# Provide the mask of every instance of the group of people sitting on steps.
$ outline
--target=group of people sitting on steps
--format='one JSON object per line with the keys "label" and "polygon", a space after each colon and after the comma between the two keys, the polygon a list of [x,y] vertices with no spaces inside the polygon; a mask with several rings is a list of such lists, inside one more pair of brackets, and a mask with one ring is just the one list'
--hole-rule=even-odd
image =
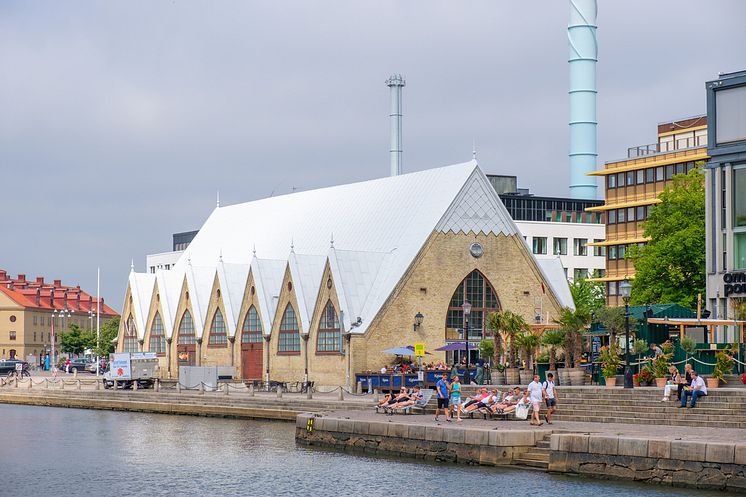
{"label": "group of people sitting on steps", "polygon": [[423,394],[420,387],[415,385],[410,393],[405,386],[397,393],[393,391],[385,396],[378,404],[376,409],[388,414],[392,414],[396,411],[414,405],[419,400],[423,398]]}
{"label": "group of people sitting on steps", "polygon": [[690,408],[695,408],[698,397],[707,396],[707,387],[704,378],[700,377],[696,372],[688,362],[685,366],[685,373],[682,377],[677,368],[673,365],[669,367],[669,379],[664,389],[664,393],[662,401],[666,401],[670,400],[671,392],[676,391],[677,399],[681,402],[679,407],[683,408],[687,406],[689,397],[691,398]]}

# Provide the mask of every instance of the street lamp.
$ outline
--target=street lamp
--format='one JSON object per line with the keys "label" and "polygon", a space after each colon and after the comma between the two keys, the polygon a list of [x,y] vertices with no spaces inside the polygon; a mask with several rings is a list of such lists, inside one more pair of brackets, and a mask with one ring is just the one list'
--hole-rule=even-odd
{"label": "street lamp", "polygon": [[472,305],[468,300],[464,300],[462,306],[464,318],[464,329],[465,345],[466,359],[465,380],[467,385],[471,383],[471,379],[469,373],[469,321]]}
{"label": "street lamp", "polygon": [[[63,318],[65,317],[71,317],[71,312],[66,306],[61,310],[55,309],[52,314],[51,339],[51,346],[52,352],[51,363],[51,367],[54,368],[56,367],[56,345],[55,322],[57,317]],[[64,322],[63,324],[63,330],[64,328]]]}
{"label": "street lamp", "polygon": [[619,285],[619,291],[625,303],[625,332],[626,336],[625,343],[625,360],[624,383],[624,389],[633,388],[633,376],[630,364],[630,355],[629,344],[630,340],[629,309],[629,303],[631,292],[631,285],[628,279],[626,277]]}

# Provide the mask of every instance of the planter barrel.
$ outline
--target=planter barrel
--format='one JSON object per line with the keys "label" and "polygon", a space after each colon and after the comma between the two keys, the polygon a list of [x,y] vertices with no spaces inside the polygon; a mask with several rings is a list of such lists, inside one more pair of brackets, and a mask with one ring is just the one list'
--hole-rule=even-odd
{"label": "planter barrel", "polygon": [[571,386],[584,386],[585,382],[585,371],[581,368],[574,368],[569,370],[569,378]]}
{"label": "planter barrel", "polygon": [[511,385],[518,385],[520,382],[519,369],[515,368],[506,368],[505,372],[506,380],[506,384]]}
{"label": "planter barrel", "polygon": [[533,372],[529,370],[520,370],[519,376],[521,385],[528,385],[533,379]]}
{"label": "planter barrel", "polygon": [[491,371],[491,378],[492,384],[497,385],[505,385],[505,373],[503,370],[502,372],[495,369]]}
{"label": "planter barrel", "polygon": [[706,379],[707,388],[710,389],[718,388],[720,383],[719,379],[710,377]]}
{"label": "planter barrel", "polygon": [[606,387],[608,388],[612,388],[616,386],[616,377],[614,376],[615,377],[605,378]]}
{"label": "planter barrel", "polygon": [[657,387],[659,388],[663,388],[666,386],[667,380],[666,378],[656,378],[655,381]]}
{"label": "planter barrel", "polygon": [[557,370],[558,378],[558,385],[567,386],[571,385],[570,384],[570,379],[569,372],[567,368],[560,368]]}

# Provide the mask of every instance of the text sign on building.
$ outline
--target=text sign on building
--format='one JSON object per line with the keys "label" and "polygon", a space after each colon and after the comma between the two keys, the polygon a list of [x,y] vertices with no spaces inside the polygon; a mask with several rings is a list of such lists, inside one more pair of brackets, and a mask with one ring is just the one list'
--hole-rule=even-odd
{"label": "text sign on building", "polygon": [[724,289],[724,296],[727,297],[731,295],[746,294],[746,273],[738,272],[731,273],[726,273],[723,275]]}
{"label": "text sign on building", "polygon": [[423,357],[425,354],[425,348],[424,343],[416,343],[414,344],[415,356],[419,357]]}

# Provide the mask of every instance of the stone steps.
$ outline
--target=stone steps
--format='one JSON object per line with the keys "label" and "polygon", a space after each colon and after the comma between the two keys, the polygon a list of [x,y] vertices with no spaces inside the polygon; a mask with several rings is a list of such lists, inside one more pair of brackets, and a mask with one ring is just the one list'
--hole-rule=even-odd
{"label": "stone steps", "polygon": [[544,439],[537,442],[535,447],[531,447],[525,452],[519,456],[513,459],[513,465],[520,467],[535,469],[548,470],[551,451],[550,446],[549,436],[545,436]]}

